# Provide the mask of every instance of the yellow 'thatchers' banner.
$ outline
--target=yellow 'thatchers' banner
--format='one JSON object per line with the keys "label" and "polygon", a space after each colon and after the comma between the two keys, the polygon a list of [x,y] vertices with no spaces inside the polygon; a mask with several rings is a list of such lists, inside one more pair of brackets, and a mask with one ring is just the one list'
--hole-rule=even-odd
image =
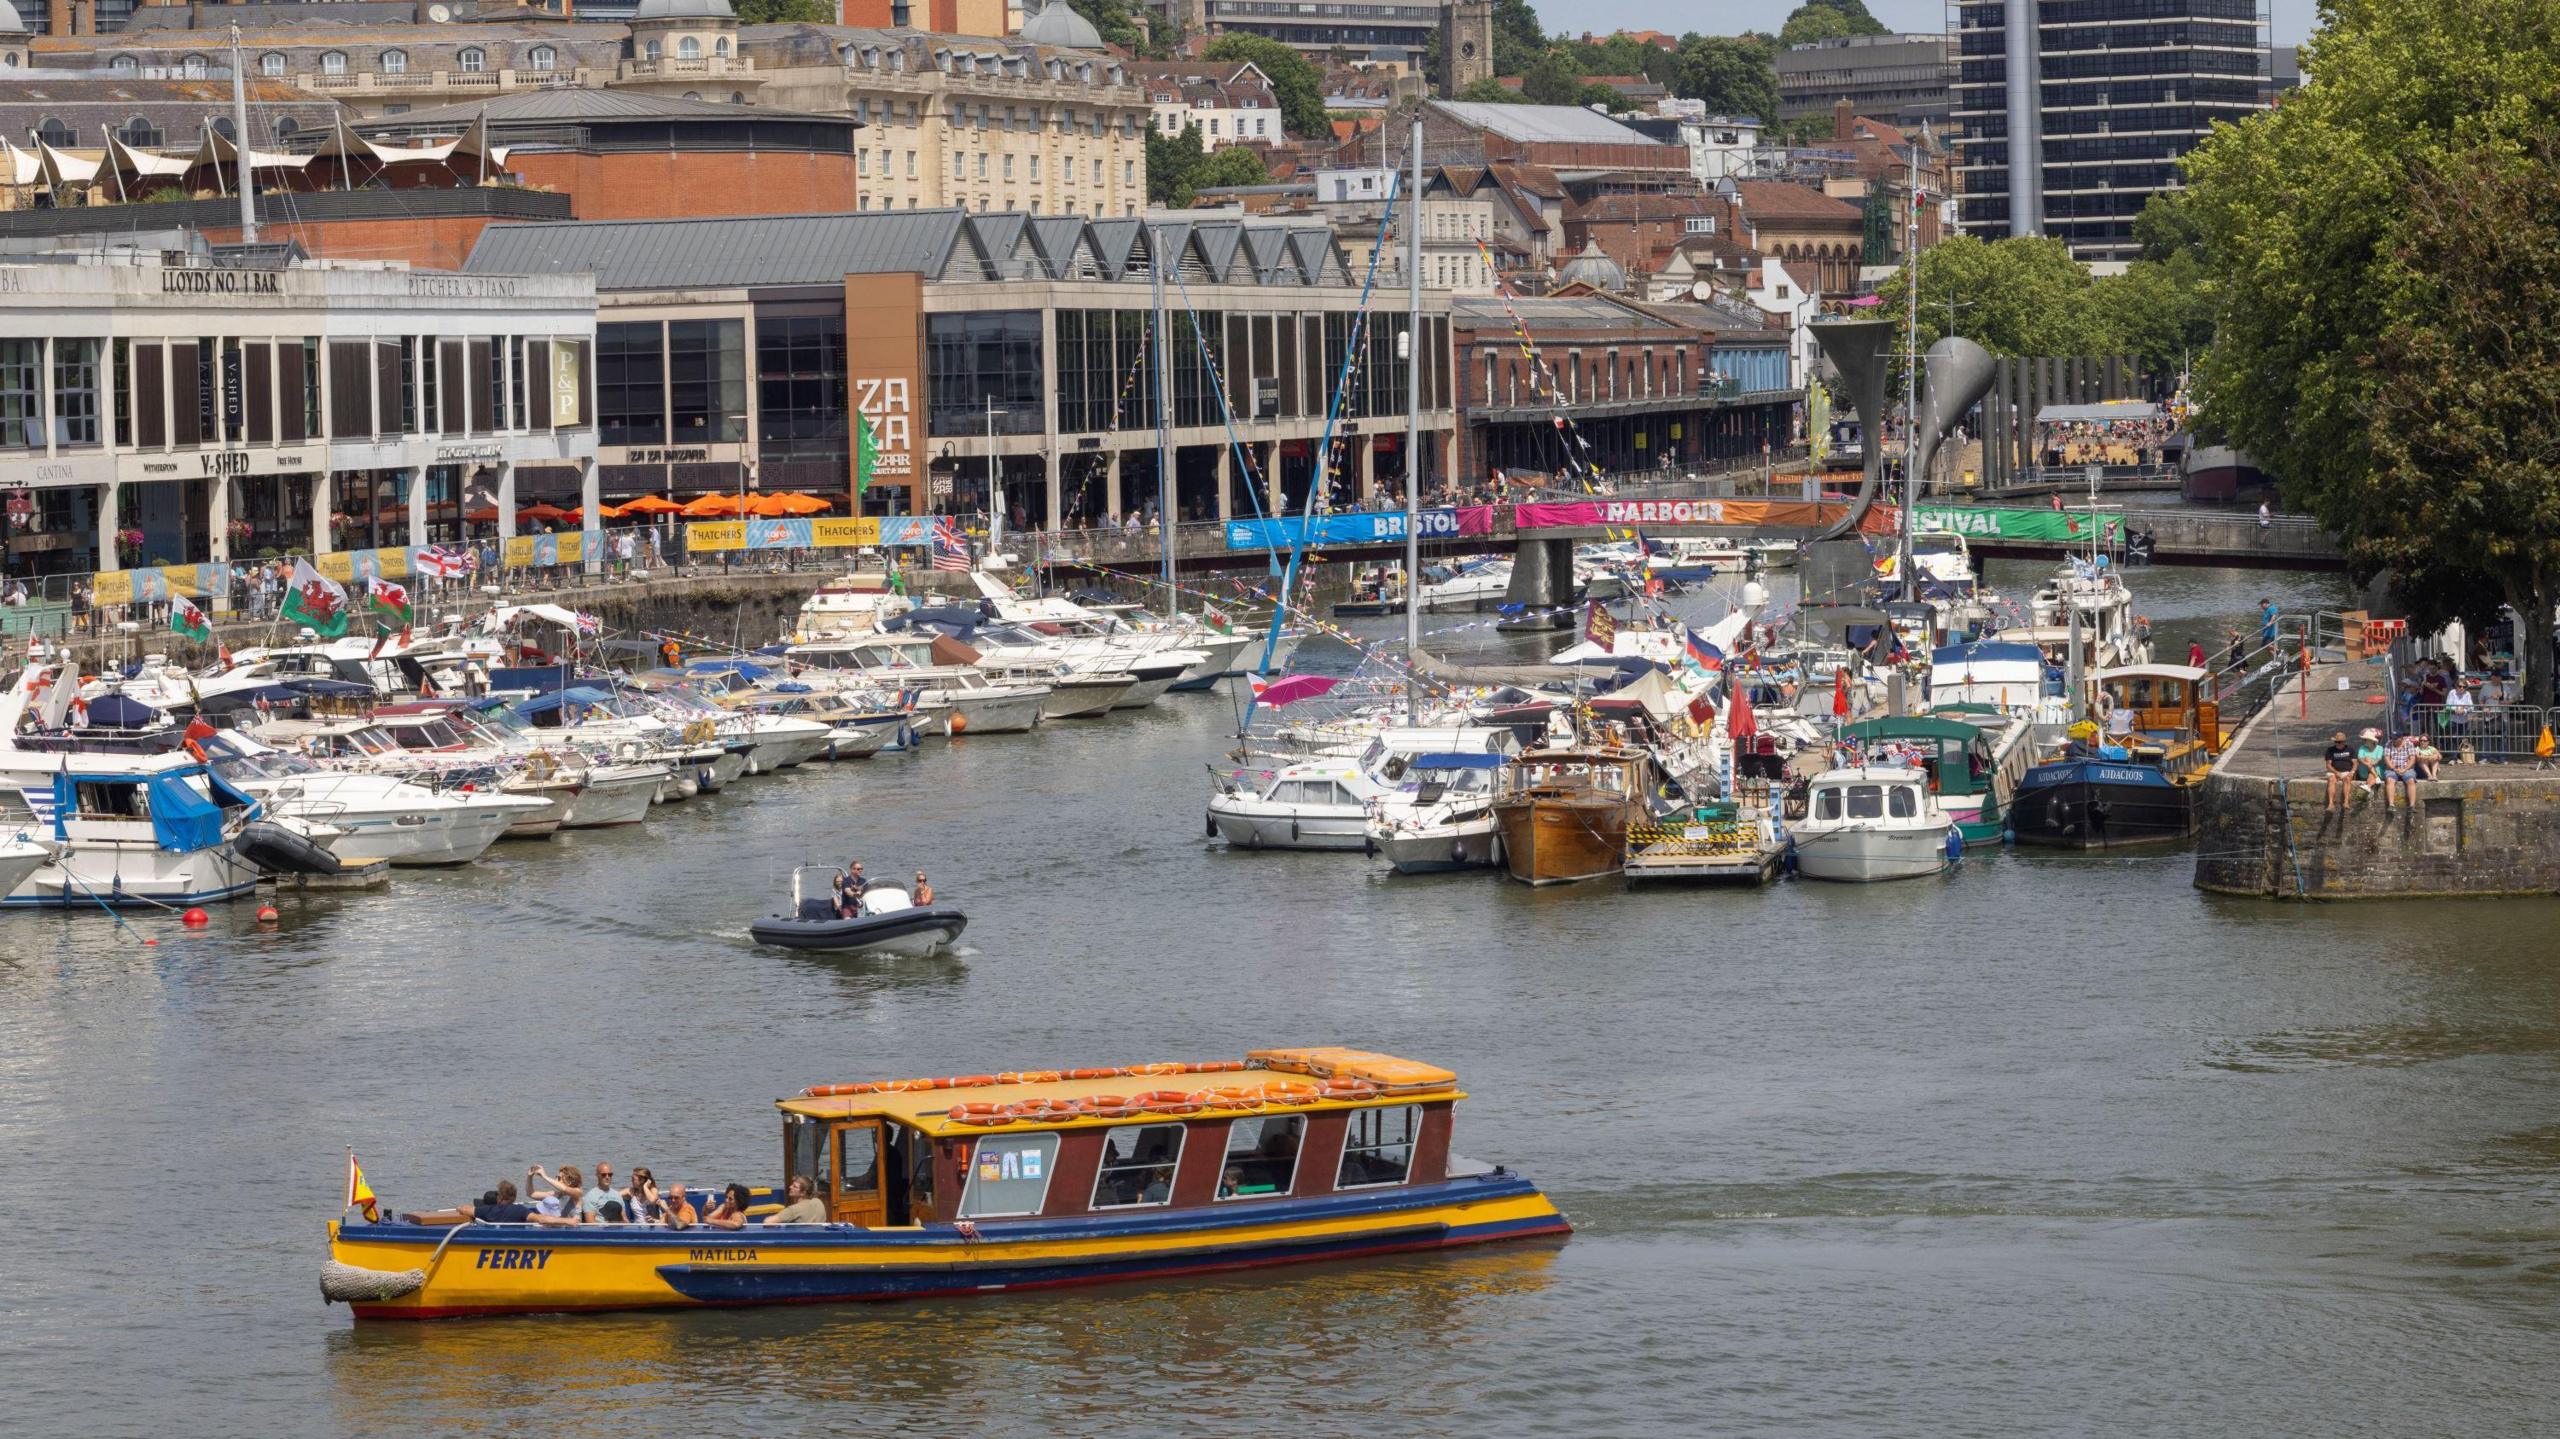
{"label": "yellow 'thatchers' banner", "polygon": [[687,552],[703,553],[810,548],[869,547],[881,544],[881,525],[878,517],[846,517],[838,518],[753,518],[742,520],[692,522],[686,526]]}
{"label": "yellow 'thatchers' banner", "polygon": [[577,563],[583,559],[584,531],[569,531],[564,533],[515,536],[504,539],[501,554],[501,565],[511,568],[536,567]]}

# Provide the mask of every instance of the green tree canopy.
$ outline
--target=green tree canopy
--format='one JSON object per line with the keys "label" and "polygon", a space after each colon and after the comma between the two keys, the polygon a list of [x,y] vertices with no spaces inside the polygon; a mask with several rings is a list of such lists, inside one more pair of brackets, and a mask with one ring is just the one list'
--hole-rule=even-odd
{"label": "green tree canopy", "polygon": [[[1827,10],[1837,17],[1842,35],[1870,35],[1890,33],[1888,28],[1871,13],[1863,0],[1808,0],[1791,13],[1782,32],[1782,37],[1810,12]],[[1823,24],[1832,23],[1824,19]]]}
{"label": "green tree canopy", "polygon": [[839,17],[836,7],[825,0],[735,0],[733,8],[741,24],[805,23],[812,24],[834,24]]}
{"label": "green tree canopy", "polygon": [[1210,153],[1192,177],[1194,191],[1218,187],[1261,185],[1270,183],[1270,174],[1259,150],[1247,144],[1231,144]]}
{"label": "green tree canopy", "polygon": [[1774,125],[1778,110],[1778,94],[1771,46],[1763,36],[1723,37],[1691,35],[1684,37],[1671,87],[1676,94],[1703,102],[1711,114],[1755,117]]}
{"label": "green tree canopy", "polygon": [[1484,78],[1471,83],[1455,97],[1459,101],[1477,103],[1518,103],[1520,95],[1496,79]]}
{"label": "green tree canopy", "polygon": [[1781,48],[1845,37],[1860,33],[1848,16],[1826,4],[1807,4],[1791,14],[1779,32],[1778,41]]}
{"label": "green tree canopy", "polygon": [[1522,75],[1548,45],[1541,23],[1528,0],[1494,0],[1491,15],[1493,47],[1492,61],[1496,75]]}
{"label": "green tree canopy", "polygon": [[1323,101],[1323,78],[1314,65],[1289,46],[1264,36],[1231,32],[1214,39],[1203,53],[1207,59],[1251,62],[1270,78],[1281,107],[1284,127],[1293,136],[1312,139],[1331,133]]}
{"label": "green tree canopy", "polygon": [[1579,103],[1583,84],[1582,73],[1563,49],[1551,49],[1540,54],[1523,75],[1521,98],[1533,104],[1568,105]]}
{"label": "green tree canopy", "polygon": [[2551,421],[2560,399],[2560,203],[2551,137],[2560,124],[2560,37],[2546,0],[2444,0],[2420,7],[2374,0],[2328,0],[2303,62],[2319,79],[2271,111],[2216,130],[2187,160],[2192,212],[2212,293],[2215,342],[2197,376],[2202,428],[2245,449],[2276,478],[2289,505],[2307,510],[2335,535],[2360,574],[2391,570],[2421,624],[2447,618],[2459,596],[2503,596],[2526,620],[2528,702],[2552,704],[2551,609],[2560,596],[2560,442]]}
{"label": "green tree canopy", "polygon": [[1189,205],[1194,197],[1199,176],[1206,163],[1199,125],[1190,123],[1178,135],[1164,136],[1158,127],[1150,126],[1145,133],[1148,199],[1151,206],[1177,208]]}

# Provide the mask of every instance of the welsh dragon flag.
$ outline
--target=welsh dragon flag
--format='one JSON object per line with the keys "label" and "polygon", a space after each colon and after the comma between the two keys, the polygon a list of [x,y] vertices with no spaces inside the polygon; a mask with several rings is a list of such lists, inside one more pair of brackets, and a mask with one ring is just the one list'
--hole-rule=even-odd
{"label": "welsh dragon flag", "polygon": [[170,627],[176,634],[198,643],[212,643],[213,634],[209,620],[204,611],[186,596],[172,596],[170,603]]}
{"label": "welsh dragon flag", "polygon": [[375,575],[367,578],[367,599],[369,607],[376,613],[394,620],[404,629],[411,624],[411,607],[408,592],[404,586]]}
{"label": "welsh dragon flag", "polygon": [[306,626],[323,638],[339,638],[346,633],[350,619],[348,596],[345,587],[321,574],[305,559],[297,559],[280,610],[280,618],[286,622]]}

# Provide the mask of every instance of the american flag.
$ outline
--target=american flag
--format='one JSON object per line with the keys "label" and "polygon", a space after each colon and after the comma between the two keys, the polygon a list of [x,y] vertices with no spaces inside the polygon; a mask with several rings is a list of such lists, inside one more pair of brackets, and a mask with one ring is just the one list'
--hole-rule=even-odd
{"label": "american flag", "polygon": [[959,532],[956,520],[950,516],[936,517],[933,529],[933,547],[932,568],[936,570],[966,570],[970,568],[970,556],[967,544]]}

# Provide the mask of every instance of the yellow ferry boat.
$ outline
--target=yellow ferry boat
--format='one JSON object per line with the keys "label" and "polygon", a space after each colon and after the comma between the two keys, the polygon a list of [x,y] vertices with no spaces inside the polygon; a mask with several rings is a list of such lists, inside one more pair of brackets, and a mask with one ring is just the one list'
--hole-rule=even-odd
{"label": "yellow ferry boat", "polygon": [[[980,1293],[1159,1277],[1565,1235],[1571,1225],[1534,1184],[1504,1167],[1467,1163],[1450,1151],[1458,1080],[1446,1069],[1355,1049],[1256,1050],[1246,1060],[1174,1063],[815,1086],[776,1102],[783,1120],[784,1181],[808,1179],[826,1208],[826,1221],[725,1230],[647,1226],[333,1221],[322,1293],[365,1319],[415,1319],[530,1312],[841,1302]],[[777,1187],[755,1191],[766,1215]]]}

